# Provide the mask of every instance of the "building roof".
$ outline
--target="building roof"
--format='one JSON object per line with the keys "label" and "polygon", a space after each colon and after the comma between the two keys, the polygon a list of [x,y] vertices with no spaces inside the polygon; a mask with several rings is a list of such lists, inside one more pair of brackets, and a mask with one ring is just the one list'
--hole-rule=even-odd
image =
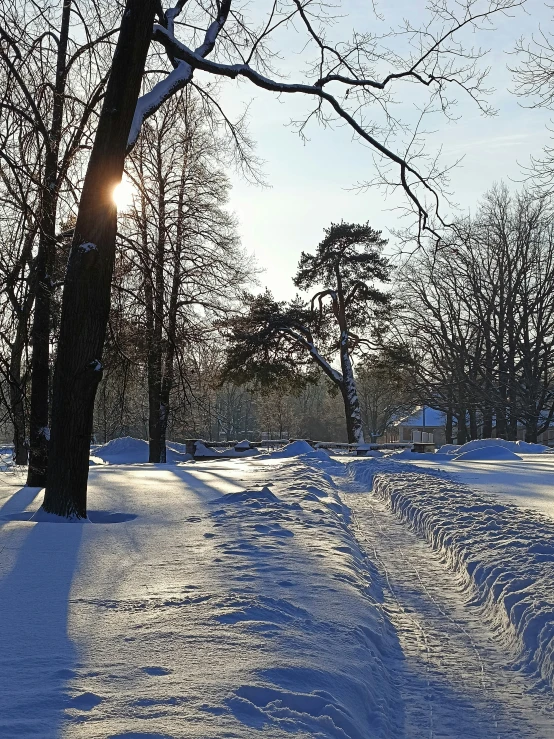
{"label": "building roof", "polygon": [[393,425],[395,426],[424,427],[440,427],[445,425],[445,414],[441,411],[430,408],[427,406],[423,406],[418,408],[411,414],[395,421]]}

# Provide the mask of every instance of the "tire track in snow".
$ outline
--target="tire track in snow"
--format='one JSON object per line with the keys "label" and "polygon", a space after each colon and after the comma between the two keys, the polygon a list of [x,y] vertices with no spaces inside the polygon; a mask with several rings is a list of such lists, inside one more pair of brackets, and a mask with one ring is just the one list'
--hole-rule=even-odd
{"label": "tire track in snow", "polygon": [[476,611],[467,605],[454,574],[449,572],[431,548],[396,518],[384,503],[371,494],[345,492],[342,497],[352,510],[355,529],[360,542],[380,564],[384,578],[385,607],[398,633],[405,657],[398,679],[406,711],[406,737],[417,739],[545,739],[553,737],[552,722],[545,699],[531,694],[524,678],[511,670],[509,662]]}

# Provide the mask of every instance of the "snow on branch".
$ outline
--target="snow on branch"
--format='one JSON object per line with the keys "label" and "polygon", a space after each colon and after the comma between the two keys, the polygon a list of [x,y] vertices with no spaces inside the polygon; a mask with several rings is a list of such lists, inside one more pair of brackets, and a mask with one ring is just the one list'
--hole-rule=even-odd
{"label": "snow on branch", "polygon": [[[152,90],[139,98],[133,119],[126,150],[131,150],[138,138],[143,122],[160,108],[162,104],[174,94],[185,87],[192,80],[194,68],[181,57],[174,54],[168,45],[164,45],[174,68],[165,79],[156,84]],[[193,52],[200,58],[204,58],[213,50],[219,34],[224,26],[230,11],[231,0],[225,0],[221,4],[217,17],[210,25],[206,31],[203,43]],[[154,24],[153,37],[155,41],[157,31],[167,34],[167,38],[174,39],[174,27],[175,19],[181,12],[187,0],[179,0],[176,6],[165,12],[165,26]]]}
{"label": "snow on branch", "polygon": [[312,340],[307,338],[300,333],[299,333],[289,328],[283,331],[309,351],[310,355],[314,358],[315,361],[332,380],[339,385],[343,385],[343,378],[342,374],[333,368],[319,353]]}
{"label": "snow on branch", "polygon": [[[231,13],[232,0],[217,1],[202,42],[195,50],[175,38],[175,20],[188,0],[179,0],[174,7],[165,12],[153,29],[152,39],[163,46],[174,69],[148,93],[139,98],[128,143],[129,150],[136,142],[143,121],[157,111],[163,102],[190,83],[196,70],[231,79],[245,78],[257,87],[274,93],[309,95],[317,100],[317,115],[324,119],[324,103],[365,142],[371,146],[382,162],[395,164],[399,173],[389,185],[400,186],[406,194],[418,218],[419,236],[425,231],[439,238],[436,228],[448,226],[439,213],[440,180],[448,171],[439,171],[434,164],[430,172],[420,172],[410,151],[419,134],[417,128],[407,149],[402,155],[390,148],[390,136],[374,133],[377,129],[364,124],[362,107],[364,102],[374,102],[381,106],[391,127],[401,127],[387,109],[392,82],[407,80],[432,89],[431,96],[446,116],[453,101],[446,98],[445,87],[453,85],[463,89],[485,113],[493,112],[482,100],[487,93],[483,86],[487,71],[477,69],[477,62],[486,52],[479,48],[465,47],[457,38],[459,33],[486,27],[494,14],[504,14],[522,5],[525,0],[430,0],[427,6],[431,18],[416,28],[408,21],[392,35],[406,37],[410,40],[407,58],[378,45],[383,37],[355,32],[352,44],[327,44],[323,25],[317,30],[311,21],[317,16],[308,10],[309,0],[293,0],[292,5],[271,28],[291,22],[294,15],[299,17],[320,57],[314,66],[314,83],[292,83],[273,79],[267,62],[260,58],[261,72],[251,67],[254,52],[270,32],[270,20],[263,30],[248,29],[242,16]],[[229,17],[234,19],[252,44],[252,53],[244,55],[224,27]],[[224,38],[223,54],[227,54],[233,49],[240,54],[240,63],[224,63],[208,59],[219,37]],[[393,68],[381,76],[374,71],[380,61]],[[342,99],[328,91],[331,83],[340,86]],[[347,108],[347,100],[362,95],[351,113]],[[433,108],[429,102],[421,116]],[[277,11],[275,1],[269,18]]]}
{"label": "snow on branch", "polygon": [[155,25],[153,39],[165,46],[166,50],[176,58],[182,59],[192,67],[220,76],[231,78],[244,77],[260,88],[277,93],[303,94],[312,95],[328,102],[334,110],[360,137],[366,141],[384,157],[396,163],[400,168],[400,174],[403,187],[417,210],[422,226],[422,230],[434,230],[428,225],[429,215],[406,177],[411,174],[435,200],[435,214],[441,225],[446,225],[438,213],[438,195],[427,179],[414,168],[404,159],[382,144],[369,133],[346,111],[335,97],[319,86],[300,83],[285,83],[274,80],[257,72],[245,63],[227,65],[203,58],[170,35],[165,28]]}

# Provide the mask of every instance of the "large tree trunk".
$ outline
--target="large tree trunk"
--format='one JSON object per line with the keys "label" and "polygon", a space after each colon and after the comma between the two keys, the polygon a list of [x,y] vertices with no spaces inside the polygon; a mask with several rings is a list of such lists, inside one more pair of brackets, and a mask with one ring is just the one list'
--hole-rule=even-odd
{"label": "large tree trunk", "polygon": [[526,424],[525,431],[525,441],[531,443],[538,443],[538,428],[536,420],[531,420]]}
{"label": "large tree trunk", "polygon": [[164,303],[164,266],[166,235],[165,185],[162,167],[162,155],[161,144],[158,138],[157,147],[157,174],[158,196],[157,210],[158,234],[152,267],[153,274],[145,276],[147,280],[153,280],[153,291],[152,322],[148,355],[149,422],[149,462],[158,463],[166,463],[165,432],[167,421],[166,411],[162,402],[163,339]]}
{"label": "large tree trunk", "polygon": [[340,355],[343,380],[341,391],[344,403],[348,440],[349,443],[354,443],[359,444],[364,443],[364,437],[361,411],[355,383],[352,365],[348,349],[348,339],[347,334],[343,332],[341,338],[341,348]]}
{"label": "large tree trunk", "polygon": [[67,52],[72,0],[64,0],[57,54],[51,125],[46,149],[41,197],[39,245],[36,262],[36,278],[37,282],[34,313],[31,334],[32,351],[31,370],[30,415],[29,427],[30,439],[29,467],[27,481],[28,486],[45,487],[48,461],[50,365],[49,361],[52,277],[55,262],[56,244],[56,219],[58,195],[58,161],[63,122],[64,99],[67,76]]}
{"label": "large tree trunk", "polygon": [[453,444],[453,412],[451,408],[448,408],[446,415],[445,434],[445,440],[446,444]]}
{"label": "large tree trunk", "polygon": [[86,496],[95,393],[102,374],[101,360],[110,306],[110,292],[115,254],[117,214],[112,191],[122,177],[127,141],[139,93],[157,5],[156,0],[127,0],[103,106],[84,184],[67,272],[63,297],[58,350],[53,389],[52,423],[48,479],[43,507],[48,512],[67,517],[86,517]]}
{"label": "large tree trunk", "polygon": [[28,452],[26,442],[25,425],[25,399],[24,382],[21,375],[22,358],[24,345],[24,327],[20,321],[15,339],[10,352],[9,379],[10,410],[13,425],[14,461],[15,465],[26,465],[28,461]]}
{"label": "large tree trunk", "polygon": [[461,445],[465,444],[468,440],[467,424],[466,417],[466,409],[460,409],[457,414],[457,444]]}

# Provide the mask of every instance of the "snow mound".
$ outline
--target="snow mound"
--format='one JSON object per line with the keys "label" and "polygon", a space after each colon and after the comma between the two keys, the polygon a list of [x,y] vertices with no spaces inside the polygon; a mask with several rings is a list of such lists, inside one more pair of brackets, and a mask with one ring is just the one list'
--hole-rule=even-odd
{"label": "snow mound", "polygon": [[98,458],[105,462],[112,464],[123,464],[142,463],[148,461],[148,443],[143,440],[130,437],[123,437],[114,439],[95,449],[94,453],[94,457]]}
{"label": "snow mound", "polygon": [[522,458],[506,447],[498,445],[489,445],[482,447],[476,447],[455,456],[455,461],[522,461]]}
{"label": "snow mound", "polygon": [[281,450],[271,453],[269,457],[276,458],[289,458],[313,452],[315,451],[312,446],[303,440],[297,440],[283,447]]}
{"label": "snow mound", "polygon": [[[550,450],[548,446],[520,441],[510,441],[498,438],[488,438],[486,439],[478,439],[470,441],[458,448],[457,453],[462,454],[480,448],[495,446],[496,447],[502,447],[518,454],[539,454]],[[444,447],[442,447],[441,452],[443,451]]]}
{"label": "snow mound", "polygon": [[257,503],[281,503],[281,500],[272,492],[268,486],[264,486],[261,491],[249,490],[233,493],[228,493],[213,500],[209,503],[214,504]]}
{"label": "snow mound", "polygon": [[[93,465],[102,462],[112,464],[128,464],[147,463],[149,456],[149,446],[147,441],[130,437],[121,437],[110,441],[103,445],[94,448],[94,453],[91,458]],[[192,459],[191,455],[186,453],[186,445],[176,442],[167,441],[166,446],[166,455],[167,463],[174,463],[186,461]]]}
{"label": "snow mound", "polygon": [[513,505],[506,505],[442,476],[403,471],[399,474],[390,469],[379,473],[375,464],[352,464],[351,475],[368,490],[368,482],[372,480],[374,493],[388,504],[394,513],[406,522],[446,559],[447,564],[460,574],[465,585],[473,594],[472,602],[479,607],[517,661],[516,667],[525,670],[554,687],[554,524],[538,515]]}

